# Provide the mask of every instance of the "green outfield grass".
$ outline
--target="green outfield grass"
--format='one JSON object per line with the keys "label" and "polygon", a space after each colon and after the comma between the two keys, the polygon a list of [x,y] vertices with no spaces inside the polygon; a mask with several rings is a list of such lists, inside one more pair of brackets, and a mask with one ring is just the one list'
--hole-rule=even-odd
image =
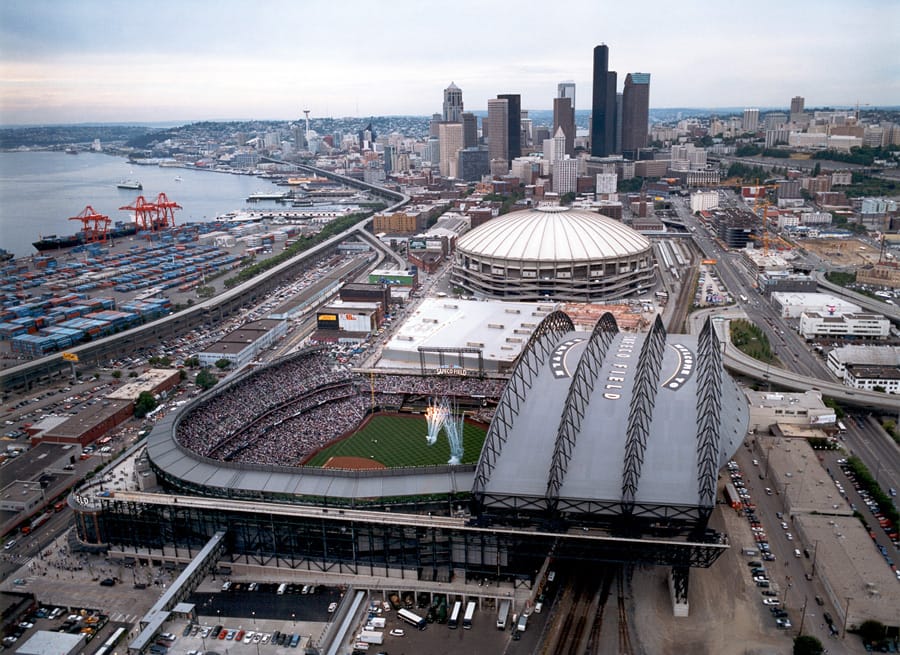
{"label": "green outfield grass", "polygon": [[[427,425],[424,415],[405,416],[391,415],[374,415],[360,431],[319,452],[307,462],[306,466],[321,467],[332,457],[344,456],[374,459],[389,468],[413,466],[445,465],[450,457],[450,448],[445,432],[441,431],[435,444],[431,446],[426,443]],[[486,434],[486,429],[466,422],[463,433],[464,455],[462,463],[469,464],[477,462]]]}

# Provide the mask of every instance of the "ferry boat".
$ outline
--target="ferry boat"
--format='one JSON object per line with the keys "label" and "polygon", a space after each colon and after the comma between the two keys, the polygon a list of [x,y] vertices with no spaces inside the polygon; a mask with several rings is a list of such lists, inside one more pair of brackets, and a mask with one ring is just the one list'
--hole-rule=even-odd
{"label": "ferry boat", "polygon": [[141,182],[136,180],[127,179],[121,181],[117,184],[117,188],[121,189],[132,190],[142,190],[142,186]]}

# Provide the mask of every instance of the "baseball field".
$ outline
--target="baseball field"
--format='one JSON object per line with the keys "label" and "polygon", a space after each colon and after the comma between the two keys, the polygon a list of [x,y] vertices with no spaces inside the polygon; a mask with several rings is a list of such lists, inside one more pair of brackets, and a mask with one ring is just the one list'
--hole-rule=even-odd
{"label": "baseball field", "polygon": [[[450,457],[450,449],[445,431],[441,431],[435,444],[430,446],[426,443],[427,425],[424,415],[377,414],[370,417],[360,430],[336,443],[321,450],[304,463],[305,466],[324,467],[331,466],[344,468],[344,463],[367,459],[372,465],[368,466],[347,465],[346,468],[377,468],[379,464],[387,468],[425,466],[446,464]],[[463,432],[464,455],[461,464],[475,463],[479,457],[487,429],[466,421]]]}

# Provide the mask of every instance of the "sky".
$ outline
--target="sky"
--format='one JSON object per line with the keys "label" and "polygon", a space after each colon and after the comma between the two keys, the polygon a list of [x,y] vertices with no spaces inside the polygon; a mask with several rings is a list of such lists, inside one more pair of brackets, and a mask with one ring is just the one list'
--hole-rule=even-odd
{"label": "sky", "polygon": [[501,93],[521,93],[523,109],[551,109],[558,81],[576,81],[576,109],[590,109],[592,49],[601,42],[610,47],[610,68],[619,72],[619,90],[627,72],[651,73],[650,107],[787,107],[793,95],[805,96],[807,106],[900,105],[900,0],[757,0],[748,4],[709,0],[584,0],[495,2],[491,0],[255,0],[1,0],[0,5],[0,125],[100,122],[169,122],[234,119],[297,119],[308,108],[312,117],[427,115],[441,111],[443,89],[453,80],[462,90],[465,110],[486,110],[487,100]]}

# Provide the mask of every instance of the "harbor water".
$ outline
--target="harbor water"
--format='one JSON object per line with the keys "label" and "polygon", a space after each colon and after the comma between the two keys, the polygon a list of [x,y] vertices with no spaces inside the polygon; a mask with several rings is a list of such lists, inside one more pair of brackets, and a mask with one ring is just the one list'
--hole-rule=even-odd
{"label": "harbor water", "polygon": [[[0,246],[18,257],[38,254],[32,244],[42,236],[73,234],[81,229],[81,222],[66,220],[80,214],[88,204],[98,213],[109,216],[112,221],[133,221],[133,212],[121,211],[119,207],[133,204],[139,194],[152,202],[161,191],[184,208],[175,212],[176,224],[209,221],[225,213],[243,209],[262,209],[282,207],[274,203],[244,203],[251,193],[284,190],[267,180],[256,177],[182,168],[132,165],[124,158],[97,153],[67,154],[63,152],[0,152]],[[125,179],[141,181],[142,191],[118,189],[115,185]]]}

